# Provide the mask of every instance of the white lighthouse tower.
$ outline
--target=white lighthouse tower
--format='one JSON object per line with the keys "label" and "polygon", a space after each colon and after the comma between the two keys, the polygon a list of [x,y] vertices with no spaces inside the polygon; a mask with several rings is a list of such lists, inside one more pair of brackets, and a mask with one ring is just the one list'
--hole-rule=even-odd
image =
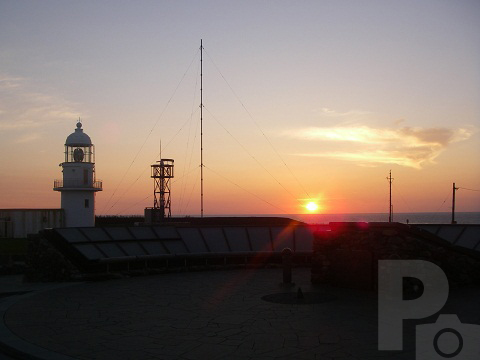
{"label": "white lighthouse tower", "polygon": [[65,144],[65,161],[61,163],[63,175],[63,180],[54,180],[54,191],[61,191],[61,207],[65,213],[65,227],[90,227],[95,225],[95,193],[102,190],[102,181],[96,180],[95,171],[95,154],[94,147],[89,136],[83,132],[82,123],[79,121],[76,125],[75,131],[67,137]]}

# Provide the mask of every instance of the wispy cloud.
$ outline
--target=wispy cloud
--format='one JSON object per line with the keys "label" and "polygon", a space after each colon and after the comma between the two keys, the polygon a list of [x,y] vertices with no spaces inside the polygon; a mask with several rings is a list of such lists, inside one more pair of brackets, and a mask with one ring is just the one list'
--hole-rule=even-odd
{"label": "wispy cloud", "polygon": [[[39,91],[38,89],[34,89],[27,79],[2,75],[0,73],[0,97],[2,100],[0,103],[0,132],[16,130],[28,131],[32,130],[33,132],[40,127],[60,122],[69,119],[77,118],[78,114],[74,109],[75,105],[58,96]],[[27,136],[27,133],[21,136]]]}
{"label": "wispy cloud", "polygon": [[363,116],[371,114],[371,112],[362,110],[350,110],[345,112],[341,112],[325,107],[324,107],[320,109],[320,115],[323,116],[327,117],[344,118],[352,119],[353,118],[363,117]]}
{"label": "wispy cloud", "polygon": [[314,141],[316,140],[336,142],[342,144],[348,145],[348,149],[332,151],[324,151],[316,153],[303,153],[297,155],[306,156],[328,157],[357,162],[360,165],[368,165],[384,163],[388,163],[417,168],[421,168],[424,164],[434,162],[435,158],[452,143],[468,139],[473,133],[472,129],[425,128],[415,127],[389,128],[375,128],[367,126],[340,126],[336,127],[310,127],[288,133],[297,138]]}
{"label": "wispy cloud", "polygon": [[19,144],[23,144],[31,142],[36,140],[42,137],[42,134],[38,133],[28,133],[18,137],[15,141],[15,143]]}

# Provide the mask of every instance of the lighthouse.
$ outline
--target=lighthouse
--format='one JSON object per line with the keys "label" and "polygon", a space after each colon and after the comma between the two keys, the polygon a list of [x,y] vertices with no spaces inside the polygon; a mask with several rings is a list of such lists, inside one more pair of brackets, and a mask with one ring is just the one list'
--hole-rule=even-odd
{"label": "lighthouse", "polygon": [[76,124],[76,130],[66,138],[65,145],[65,157],[64,162],[59,165],[62,167],[63,179],[54,181],[54,191],[61,191],[61,207],[64,211],[65,215],[65,227],[91,227],[95,225],[95,193],[102,190],[102,181],[96,180],[95,171],[95,149],[89,136],[83,132],[81,121]]}

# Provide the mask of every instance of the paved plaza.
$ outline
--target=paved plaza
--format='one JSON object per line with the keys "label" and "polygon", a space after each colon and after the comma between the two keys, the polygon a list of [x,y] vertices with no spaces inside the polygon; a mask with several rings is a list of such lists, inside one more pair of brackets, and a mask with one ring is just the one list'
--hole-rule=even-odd
{"label": "paved plaza", "polygon": [[[61,284],[20,284],[18,278],[8,277],[1,280],[2,292],[7,294],[0,298],[0,308],[3,318],[0,328],[1,350],[16,351],[27,358],[48,359],[344,359],[414,359],[414,324],[406,324],[405,351],[387,352],[377,350],[377,294],[370,292],[310,285],[310,268],[296,268],[293,274],[294,286],[289,287],[282,285],[282,269],[245,269],[171,273],[93,282]],[[479,301],[480,293],[479,289],[462,289],[451,292],[446,312],[457,313],[463,322],[480,323]],[[282,300],[283,293],[297,293],[300,286],[305,300],[288,304],[268,301],[263,298]]]}

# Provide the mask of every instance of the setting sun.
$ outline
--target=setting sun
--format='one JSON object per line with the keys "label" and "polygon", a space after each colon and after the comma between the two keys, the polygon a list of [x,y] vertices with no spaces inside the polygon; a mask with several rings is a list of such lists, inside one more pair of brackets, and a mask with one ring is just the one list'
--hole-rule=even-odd
{"label": "setting sun", "polygon": [[315,202],[311,201],[312,202],[307,203],[305,206],[308,211],[313,212],[318,210],[319,206]]}

